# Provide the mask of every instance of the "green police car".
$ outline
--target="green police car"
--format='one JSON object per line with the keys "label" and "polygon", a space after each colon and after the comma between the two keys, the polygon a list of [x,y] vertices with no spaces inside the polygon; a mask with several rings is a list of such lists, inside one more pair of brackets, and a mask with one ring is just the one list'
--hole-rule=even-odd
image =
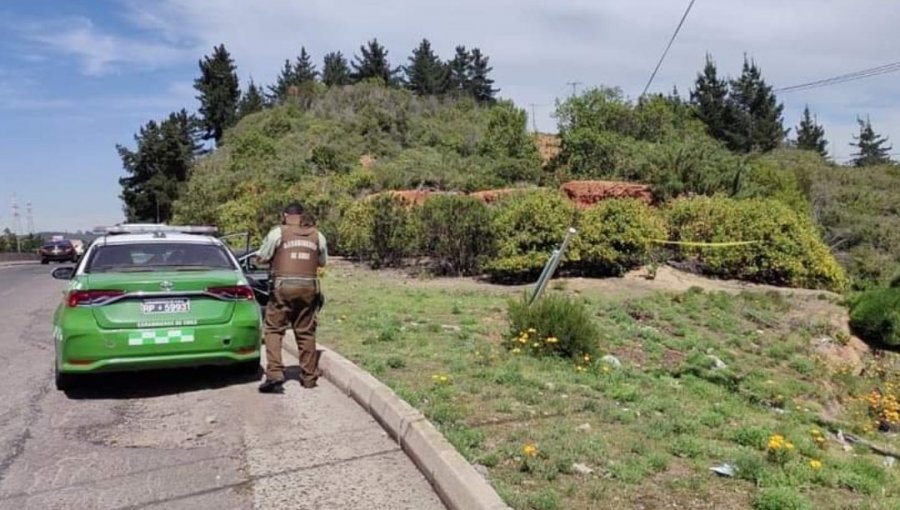
{"label": "green police car", "polygon": [[52,277],[69,282],[54,315],[56,387],[63,390],[75,383],[80,374],[205,365],[231,365],[239,370],[255,373],[259,368],[262,316],[253,289],[235,257],[221,240],[213,236],[215,228],[128,224],[105,229],[86,251],[76,266],[55,268]]}

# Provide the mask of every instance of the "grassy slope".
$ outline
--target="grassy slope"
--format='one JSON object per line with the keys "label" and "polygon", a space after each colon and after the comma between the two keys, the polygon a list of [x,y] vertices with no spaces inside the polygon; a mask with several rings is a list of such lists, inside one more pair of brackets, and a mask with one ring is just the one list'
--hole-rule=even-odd
{"label": "grassy slope", "polygon": [[[890,444],[889,437],[871,431],[872,422],[860,397],[882,382],[875,376],[854,376],[848,367],[826,367],[812,340],[823,337],[842,338],[817,311],[835,308],[812,294],[788,300],[776,293],[655,293],[636,298],[623,280],[620,292],[599,294],[577,281],[578,290],[590,303],[602,332],[601,351],[613,353],[624,363],[621,370],[592,359],[580,373],[571,361],[514,356],[497,347],[506,330],[505,302],[518,291],[460,280],[409,280],[395,273],[375,273],[345,264],[330,269],[324,285],[330,301],[323,313],[320,338],[381,378],[432,419],[469,460],[488,466],[492,483],[515,508],[560,508],[661,507],[677,501],[682,508],[747,508],[755,498],[774,497],[777,509],[793,496],[822,508],[900,508],[900,475],[881,467],[882,458],[860,451],[847,453],[833,439],[819,449],[811,432],[823,415],[877,441]],[[797,446],[784,468],[766,460],[766,441],[778,432]],[[739,479],[717,478],[708,467],[724,462],[736,463],[741,469]],[[867,361],[870,375],[897,359],[891,356]],[[595,470],[589,477],[572,472],[576,461]],[[708,353],[720,357],[729,368],[714,371]],[[526,443],[533,443],[539,451],[533,459],[522,454]],[[818,471],[808,464],[813,459],[823,462]],[[556,292],[565,292],[566,284],[556,283]]]}

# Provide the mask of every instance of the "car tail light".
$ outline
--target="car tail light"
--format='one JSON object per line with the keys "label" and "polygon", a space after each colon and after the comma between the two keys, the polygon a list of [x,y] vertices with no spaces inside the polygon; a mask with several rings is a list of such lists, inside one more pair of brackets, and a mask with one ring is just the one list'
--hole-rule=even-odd
{"label": "car tail light", "polygon": [[126,292],[119,290],[89,290],[87,291],[77,290],[69,293],[68,298],[68,306],[73,307],[89,305],[96,305],[103,304],[113,298],[121,296]]}
{"label": "car tail light", "polygon": [[255,298],[253,291],[249,286],[241,286],[215,287],[206,289],[208,293],[222,299],[233,300],[254,300]]}

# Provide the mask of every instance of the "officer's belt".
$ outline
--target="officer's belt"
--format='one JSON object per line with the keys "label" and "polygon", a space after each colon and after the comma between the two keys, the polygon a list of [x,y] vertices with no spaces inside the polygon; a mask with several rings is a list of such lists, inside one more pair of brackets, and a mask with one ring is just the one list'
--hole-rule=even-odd
{"label": "officer's belt", "polygon": [[319,281],[317,277],[302,277],[292,276],[288,277],[284,276],[276,276],[274,279],[275,283],[284,282],[284,283],[295,284],[299,286],[318,286]]}

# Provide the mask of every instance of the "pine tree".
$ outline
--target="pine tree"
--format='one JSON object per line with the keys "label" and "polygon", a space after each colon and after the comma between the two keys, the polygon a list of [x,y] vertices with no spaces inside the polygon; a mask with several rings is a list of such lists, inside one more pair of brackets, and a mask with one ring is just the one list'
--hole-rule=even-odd
{"label": "pine tree", "polygon": [[855,167],[862,167],[892,163],[889,154],[893,146],[884,146],[888,142],[888,138],[875,133],[868,118],[864,121],[859,117],[857,121],[860,127],[860,134],[852,136],[856,142],[850,142],[851,146],[857,147],[859,152],[852,154],[853,158],[852,162]]}
{"label": "pine tree", "polygon": [[438,56],[434,53],[428,40],[424,38],[408,59],[410,64],[404,67],[405,75],[405,87],[419,95],[435,95],[445,93],[447,86],[447,75],[446,70]]}
{"label": "pine tree", "polygon": [[213,139],[219,145],[224,131],[236,122],[237,106],[240,96],[240,90],[234,62],[223,44],[214,48],[212,56],[205,56],[199,63],[201,76],[195,80],[194,87],[200,94],[197,98],[200,102],[199,111],[202,117],[202,126],[204,130],[204,139]]}
{"label": "pine tree", "polygon": [[471,58],[469,68],[469,80],[467,88],[468,93],[479,103],[493,103],[495,100],[494,95],[500,89],[492,89],[494,81],[487,76],[493,69],[487,65],[489,58],[481,53],[478,48],[473,48],[470,54]]}
{"label": "pine tree", "polygon": [[730,92],[726,104],[727,110],[725,134],[726,142],[731,150],[742,152],[767,152],[777,147],[784,139],[787,133],[783,126],[782,117],[783,105],[778,103],[771,86],[762,79],[760,70],[755,63],[745,57],[741,77],[730,81]]}
{"label": "pine tree", "polygon": [[247,91],[243,93],[238,106],[238,117],[241,118],[252,113],[261,111],[265,108],[266,102],[261,89],[251,79]]}
{"label": "pine tree", "polygon": [[706,124],[708,133],[717,140],[726,140],[726,128],[728,117],[726,102],[728,91],[726,80],[718,78],[716,65],[708,53],[703,71],[699,73],[695,81],[695,88],[690,93],[690,99],[695,108],[697,117]]}
{"label": "pine tree", "polygon": [[341,86],[349,84],[351,82],[349,65],[341,52],[333,52],[325,55],[322,74],[322,80],[325,85],[329,87],[334,86]]}
{"label": "pine tree", "polygon": [[466,93],[470,89],[471,71],[471,56],[464,46],[460,45],[455,48],[455,56],[446,64],[448,75],[448,91],[460,94]]}
{"label": "pine tree", "polygon": [[816,123],[816,119],[811,116],[807,105],[804,110],[802,119],[799,126],[796,127],[797,139],[797,148],[803,150],[816,151],[823,157],[827,159],[828,155],[826,148],[827,142],[824,136],[824,128]]}
{"label": "pine tree", "polygon": [[295,68],[291,64],[290,60],[286,59],[281,72],[277,78],[275,85],[268,85],[269,93],[269,99],[274,102],[281,101],[286,99],[288,88],[296,84]]}
{"label": "pine tree", "polygon": [[371,79],[376,79],[380,80],[387,85],[394,85],[398,82],[396,76],[400,69],[392,69],[388,60],[388,52],[383,46],[378,43],[377,39],[373,39],[365,45],[360,47],[361,56],[355,56],[352,64],[353,70],[352,77],[355,82]]}
{"label": "pine tree", "polygon": [[294,66],[293,80],[292,85],[300,86],[315,81],[318,76],[318,72],[315,65],[304,47],[301,47],[301,53]]}
{"label": "pine tree", "polygon": [[200,134],[201,122],[182,109],[161,122],[149,121],[134,137],[136,144],[135,151],[117,144],[117,149],[127,176],[118,180],[123,189],[120,197],[124,203],[124,210],[127,220],[132,222],[151,221],[167,221],[171,218],[173,202],[177,199],[179,189],[188,176],[189,171],[197,156],[201,154]]}

